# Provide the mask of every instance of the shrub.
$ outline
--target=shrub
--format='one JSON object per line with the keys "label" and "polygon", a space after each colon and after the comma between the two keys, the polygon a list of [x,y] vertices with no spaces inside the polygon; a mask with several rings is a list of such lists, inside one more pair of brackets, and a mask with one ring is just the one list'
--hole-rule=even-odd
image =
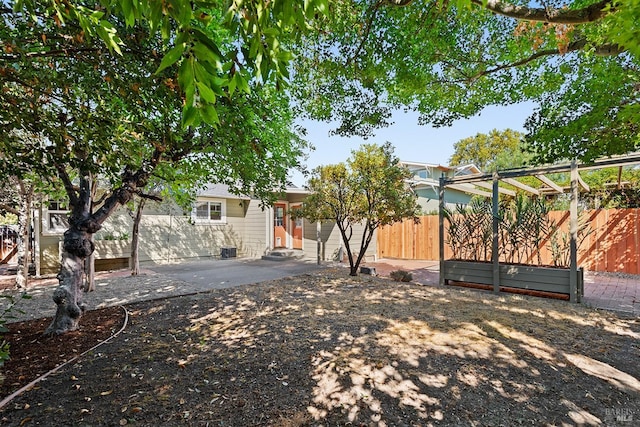
{"label": "shrub", "polygon": [[412,273],[402,270],[391,271],[390,276],[393,280],[403,282],[409,282],[413,280],[413,278]]}

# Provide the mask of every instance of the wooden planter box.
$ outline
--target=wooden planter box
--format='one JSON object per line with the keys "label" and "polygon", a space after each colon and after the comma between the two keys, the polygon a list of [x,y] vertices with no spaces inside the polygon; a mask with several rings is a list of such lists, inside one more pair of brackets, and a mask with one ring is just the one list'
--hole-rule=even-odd
{"label": "wooden planter box", "polygon": [[[570,295],[570,269],[566,268],[542,267],[538,266],[524,265],[499,264],[499,273],[500,287],[530,290]],[[454,281],[489,285],[493,285],[493,263],[485,262],[445,260],[443,270],[445,285],[450,281]],[[583,268],[578,268],[577,285],[578,296],[583,294]]]}

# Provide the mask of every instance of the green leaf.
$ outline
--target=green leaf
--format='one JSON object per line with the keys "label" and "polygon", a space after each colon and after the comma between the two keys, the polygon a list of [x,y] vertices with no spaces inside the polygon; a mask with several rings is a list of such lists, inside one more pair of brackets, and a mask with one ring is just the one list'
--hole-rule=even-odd
{"label": "green leaf", "polygon": [[230,80],[228,84],[228,88],[229,96],[233,96],[234,93],[237,85],[237,79],[239,75],[239,73],[235,73],[233,77]]}
{"label": "green leaf", "polygon": [[213,64],[217,64],[220,58],[217,54],[210,49],[204,44],[198,42],[193,45],[192,50],[195,54],[199,62],[200,61],[204,61],[209,62]]}
{"label": "green leaf", "polygon": [[159,67],[155,72],[156,75],[166,68],[172,65],[178,61],[184,52],[187,44],[183,43],[175,46],[167,52],[163,58]]}
{"label": "green leaf", "polygon": [[220,123],[218,114],[216,108],[212,105],[204,105],[201,109],[202,117],[206,123],[211,125],[216,126]]}
{"label": "green leaf", "polygon": [[216,102],[216,96],[211,88],[204,83],[202,82],[196,82],[201,98],[205,101],[212,104]]}
{"label": "green leaf", "polygon": [[128,27],[132,27],[135,22],[135,13],[134,15],[132,0],[121,0],[120,3],[125,18],[125,22],[127,26]]}
{"label": "green leaf", "polygon": [[198,117],[198,108],[191,106],[184,106],[182,113],[182,124],[184,128],[194,125]]}
{"label": "green leaf", "polygon": [[192,56],[183,61],[179,69],[178,78],[179,83],[184,91],[186,87],[194,85],[194,76],[193,65],[195,60]]}

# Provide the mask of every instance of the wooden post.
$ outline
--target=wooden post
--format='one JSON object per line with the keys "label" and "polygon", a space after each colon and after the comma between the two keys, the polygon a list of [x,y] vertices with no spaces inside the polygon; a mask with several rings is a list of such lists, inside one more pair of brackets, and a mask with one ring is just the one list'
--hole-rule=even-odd
{"label": "wooden post", "polygon": [[498,294],[500,289],[499,266],[499,199],[499,183],[497,171],[494,171],[493,175],[492,198],[493,196],[492,205],[492,259],[493,281],[493,292]]}
{"label": "wooden post", "polygon": [[444,211],[445,205],[444,201],[445,187],[445,177],[443,173],[439,180],[439,221],[438,225],[439,239],[439,286],[445,286],[444,269],[444,258],[445,254],[444,247]]}
{"label": "wooden post", "polygon": [[321,244],[322,246],[321,239],[321,225],[320,221],[317,221],[316,231],[317,233],[317,264],[321,266]]}
{"label": "wooden post", "polygon": [[578,170],[575,158],[571,163],[571,185],[570,214],[570,274],[569,278],[570,286],[570,301],[575,303],[580,302],[581,297],[578,293],[577,253],[578,214],[577,210],[578,206]]}

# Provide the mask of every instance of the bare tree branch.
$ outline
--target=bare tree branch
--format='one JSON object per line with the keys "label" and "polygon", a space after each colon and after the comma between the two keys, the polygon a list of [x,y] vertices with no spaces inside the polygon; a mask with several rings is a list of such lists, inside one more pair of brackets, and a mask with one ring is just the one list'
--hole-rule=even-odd
{"label": "bare tree branch", "polygon": [[[592,22],[599,20],[604,16],[615,11],[612,0],[603,0],[580,9],[550,8],[532,8],[524,6],[520,6],[498,0],[486,0],[486,5],[484,0],[470,0],[472,4],[482,7],[496,14],[502,15],[520,20],[564,24],[576,24]],[[604,11],[605,6],[613,6],[610,10]]]}
{"label": "bare tree branch", "polygon": [[[534,8],[516,5],[508,2],[503,2],[499,0],[470,0],[471,3],[497,14],[521,20],[529,21],[555,23],[568,24],[577,24],[597,21],[607,14],[615,12],[612,0],[601,0],[598,2],[579,9],[553,8]],[[395,7],[401,7],[410,5],[414,0],[383,0],[383,4]],[[611,6],[611,9],[604,11],[605,6]]]}
{"label": "bare tree branch", "polygon": [[[562,54],[582,50],[587,44],[587,39],[580,39],[568,44],[564,50],[556,49],[547,49],[538,51],[523,59],[513,62],[505,64],[481,71],[471,76],[467,76],[462,80],[456,82],[467,82],[476,80],[484,76],[495,73],[499,71],[511,68],[515,68],[529,63],[535,60],[543,57]],[[624,49],[617,45],[605,44],[595,48],[595,53],[598,55],[605,56],[616,55],[624,52]]]}

